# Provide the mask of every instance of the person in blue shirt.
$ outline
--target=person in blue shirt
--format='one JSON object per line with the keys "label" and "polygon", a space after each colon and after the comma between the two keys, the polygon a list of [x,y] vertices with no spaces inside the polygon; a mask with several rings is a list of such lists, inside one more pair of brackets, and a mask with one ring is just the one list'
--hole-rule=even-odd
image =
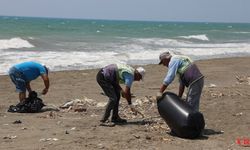
{"label": "person in blue shirt", "polygon": [[[109,98],[109,101],[106,107],[106,109],[102,118],[100,121],[102,123],[99,125],[109,126],[113,124],[111,123],[127,123],[126,119],[122,119],[118,114],[118,112],[120,97],[122,94],[122,97],[126,98],[127,101],[129,106],[132,111],[136,112],[136,111],[132,104],[131,99],[131,93],[130,91],[133,81],[139,81],[143,79],[145,74],[145,72],[144,68],[140,67],[136,69],[124,64],[111,64],[101,69],[98,73],[96,77],[96,79],[98,83],[104,92]],[[125,89],[121,88],[120,84],[125,84]],[[112,112],[111,122],[108,120],[110,116],[111,110]]]}
{"label": "person in blue shirt", "polygon": [[163,52],[165,53],[161,53],[159,57],[160,61],[159,65],[161,64],[164,66],[168,67],[168,71],[163,81],[163,83],[161,87],[159,92],[157,94],[157,99],[159,99],[162,95],[162,94],[170,84],[171,84],[177,74],[179,76],[179,80],[180,82],[179,87],[179,91],[178,96],[181,98],[185,89],[185,87],[188,87],[188,91],[186,99],[187,103],[191,106],[191,108],[197,111],[199,111],[199,106],[200,98],[203,87],[204,81],[204,77],[201,73],[196,64],[194,64],[190,58],[186,56],[180,55],[172,55],[168,52]]}
{"label": "person in blue shirt", "polygon": [[48,74],[48,69],[46,66],[36,62],[28,61],[29,62],[25,62],[18,64],[17,64],[10,68],[9,73],[9,75],[12,81],[15,85],[16,87],[16,91],[19,92],[19,98],[20,102],[24,101],[26,97],[26,91],[27,89],[29,93],[30,91],[31,93],[32,89],[30,85],[30,82],[40,76],[43,79],[45,87],[42,91],[41,93],[45,95],[48,92],[50,84]]}

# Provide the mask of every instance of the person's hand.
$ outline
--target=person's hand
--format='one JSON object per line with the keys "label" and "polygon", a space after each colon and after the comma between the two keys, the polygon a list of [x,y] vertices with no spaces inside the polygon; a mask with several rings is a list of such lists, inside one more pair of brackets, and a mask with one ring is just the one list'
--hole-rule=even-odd
{"label": "person's hand", "polygon": [[130,104],[129,106],[134,115],[137,115],[137,112],[139,112],[135,109],[134,105]]}
{"label": "person's hand", "polygon": [[47,87],[46,89],[45,87],[42,92],[43,95],[45,95],[48,91]]}
{"label": "person's hand", "polygon": [[161,92],[157,92],[156,94],[156,98],[157,102],[162,96],[162,93]]}

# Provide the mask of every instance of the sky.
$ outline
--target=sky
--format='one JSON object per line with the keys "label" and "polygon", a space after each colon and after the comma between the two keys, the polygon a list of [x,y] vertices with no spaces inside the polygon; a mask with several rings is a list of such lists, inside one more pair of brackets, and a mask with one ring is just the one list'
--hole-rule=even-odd
{"label": "sky", "polygon": [[64,18],[96,19],[121,20],[134,20],[157,21],[173,21],[196,22],[237,22],[250,23],[250,0],[0,0],[0,16],[18,16],[41,17]]}

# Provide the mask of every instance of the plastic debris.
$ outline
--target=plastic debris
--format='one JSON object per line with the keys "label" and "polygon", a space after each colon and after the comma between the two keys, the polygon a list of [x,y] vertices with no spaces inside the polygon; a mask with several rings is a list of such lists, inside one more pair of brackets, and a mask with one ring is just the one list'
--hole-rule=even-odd
{"label": "plastic debris", "polygon": [[65,109],[66,109],[67,113],[68,112],[72,110],[75,112],[86,112],[88,107],[95,106],[97,105],[95,104],[97,104],[95,100],[87,98],[87,97],[82,98],[84,99],[76,99],[69,101],[65,103],[61,106],[58,108]]}
{"label": "plastic debris", "polygon": [[15,135],[12,136],[10,135],[3,137],[3,139],[14,139],[18,137]]}
{"label": "plastic debris", "polygon": [[53,141],[58,141],[60,139],[54,138],[49,138],[45,139],[47,138],[43,138],[39,140],[40,142]]}

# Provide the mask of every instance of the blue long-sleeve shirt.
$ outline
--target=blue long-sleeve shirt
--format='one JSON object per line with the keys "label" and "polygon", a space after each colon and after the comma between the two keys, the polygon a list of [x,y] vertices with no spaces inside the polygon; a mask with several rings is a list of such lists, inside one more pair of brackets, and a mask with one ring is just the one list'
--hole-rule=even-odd
{"label": "blue long-sleeve shirt", "polygon": [[131,88],[132,84],[134,80],[134,76],[133,75],[126,72],[123,73],[123,74],[125,82],[123,83],[130,88]]}
{"label": "blue long-sleeve shirt", "polygon": [[173,56],[172,57],[169,63],[167,75],[165,77],[163,81],[163,84],[168,86],[174,79],[177,73],[177,71],[179,67],[182,63],[182,59],[177,58]]}

